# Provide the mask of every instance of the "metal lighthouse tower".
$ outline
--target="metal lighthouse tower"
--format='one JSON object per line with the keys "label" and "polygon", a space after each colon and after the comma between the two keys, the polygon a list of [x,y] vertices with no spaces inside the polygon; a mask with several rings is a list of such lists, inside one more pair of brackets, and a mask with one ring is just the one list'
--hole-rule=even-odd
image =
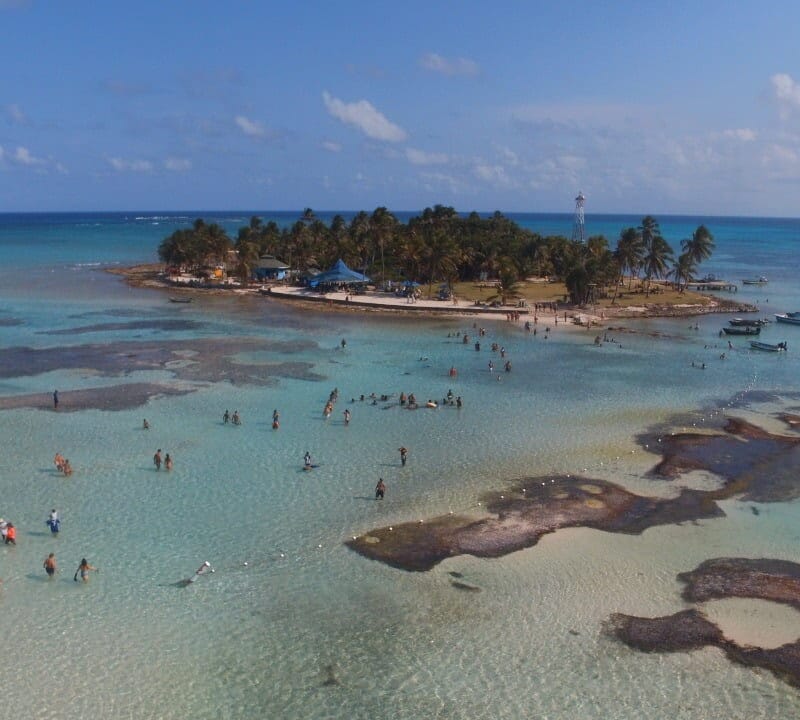
{"label": "metal lighthouse tower", "polygon": [[575,200],[575,209],[574,222],[572,236],[572,240],[584,243],[585,241],[585,232],[584,209],[585,197],[581,190]]}

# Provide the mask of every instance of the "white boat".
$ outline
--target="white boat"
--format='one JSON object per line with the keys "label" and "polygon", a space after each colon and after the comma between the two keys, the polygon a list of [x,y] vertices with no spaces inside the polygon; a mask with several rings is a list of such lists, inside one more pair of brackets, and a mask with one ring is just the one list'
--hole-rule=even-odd
{"label": "white boat", "polygon": [[748,285],[763,285],[768,283],[768,279],[763,276],[757,278],[745,279],[742,280],[743,284]]}
{"label": "white boat", "polygon": [[800,312],[789,312],[791,313],[779,314],[775,314],[776,321],[780,323],[786,323],[791,324],[800,325]]}
{"label": "white boat", "polygon": [[776,343],[778,344],[772,344],[759,341],[750,341],[750,345],[753,349],[771,352],[775,352],[786,351],[787,347],[786,342]]}

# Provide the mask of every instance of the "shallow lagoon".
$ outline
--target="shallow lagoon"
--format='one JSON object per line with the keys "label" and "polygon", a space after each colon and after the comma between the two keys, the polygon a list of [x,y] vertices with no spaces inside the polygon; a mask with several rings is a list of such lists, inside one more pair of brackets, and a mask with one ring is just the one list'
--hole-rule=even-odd
{"label": "shallow lagoon", "polygon": [[[684,607],[675,575],[712,556],[797,558],[798,503],[762,505],[758,516],[737,500],[724,502],[725,518],[648,530],[639,537],[570,528],[545,537],[536,547],[495,560],[456,557],[427,573],[404,573],[364,559],[344,547],[343,540],[377,526],[457,511],[476,511],[479,493],[521,476],[557,472],[609,479],[640,493],[670,494],[671,486],[644,476],[658,457],[638,447],[634,436],[677,415],[692,428],[722,411],[764,421],[786,402],[741,403],[745,390],[796,390],[797,360],[792,352],[777,357],[741,348],[720,361],[719,317],[701,317],[697,332],[681,319],[628,324],[640,331],[595,348],[592,335],[558,329],[548,341],[502,321],[486,321],[486,348],[495,340],[506,347],[515,368],[498,382],[487,368],[490,355],[446,335],[471,330],[472,319],[426,320],[332,312],[316,315],[260,298],[202,297],[188,307],[169,304],[162,293],[129,289],[117,279],[89,267],[64,272],[41,293],[27,293],[14,283],[3,291],[3,315],[22,322],[0,327],[1,347],[49,348],[57,359],[62,346],[98,343],[97,368],[118,342],[175,343],[206,338],[233,346],[243,338],[257,345],[234,359],[264,367],[265,385],[176,378],[171,365],[109,376],[89,367],[2,378],[2,396],[41,392],[43,408],[0,411],[6,450],[0,457],[0,513],[19,526],[18,547],[0,547],[0,627],[16,661],[0,669],[6,708],[19,717],[386,717],[499,718],[792,716],[800,708],[797,692],[768,673],[737,668],[714,650],[672,655],[641,655],[599,633],[609,613],[666,614]],[[69,390],[135,382],[161,383],[192,391],[185,395],[152,398],[144,408],[68,411]],[[408,393],[439,399],[451,388],[466,401],[463,409],[402,410],[391,402],[358,402],[359,395]],[[306,362],[318,380],[271,375],[271,366]],[[102,329],[73,336],[51,332],[123,321],[152,323],[149,327]],[[87,586],[72,582],[72,574],[82,556],[102,569]],[[208,558],[217,571],[187,588],[174,585]],[[55,474],[51,459],[57,450],[69,457],[76,471],[68,481]],[[176,458],[173,473],[155,472],[151,457],[158,447]],[[63,572],[49,582],[40,566],[47,552],[55,551]],[[52,506],[63,516],[62,533],[53,540],[43,521]],[[322,407],[334,386],[341,394],[331,419],[322,421]],[[242,414],[242,427],[221,424],[225,408]],[[371,498],[378,476],[389,486],[383,503]],[[310,474],[300,470],[306,449],[321,466]],[[63,395],[58,414],[48,407],[54,387]],[[453,587],[452,571],[480,593]],[[410,447],[409,465],[400,468],[398,446]],[[273,407],[282,413],[278,432],[270,427]],[[345,406],[354,414],[349,428],[341,420]],[[446,376],[451,364],[460,370],[456,382]],[[691,361],[707,362],[707,371],[691,369]]]}

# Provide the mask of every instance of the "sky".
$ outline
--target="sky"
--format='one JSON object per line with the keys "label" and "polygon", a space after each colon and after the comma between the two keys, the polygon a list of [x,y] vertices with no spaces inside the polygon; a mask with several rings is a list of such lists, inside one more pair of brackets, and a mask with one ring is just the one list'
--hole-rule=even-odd
{"label": "sky", "polygon": [[572,212],[578,191],[586,194],[586,213],[799,216],[800,158],[800,3],[699,0],[552,3],[540,0],[276,2],[249,0],[184,0],[91,3],[35,0],[0,0],[0,211],[223,210],[371,210],[378,206],[415,211],[439,203],[464,211]]}

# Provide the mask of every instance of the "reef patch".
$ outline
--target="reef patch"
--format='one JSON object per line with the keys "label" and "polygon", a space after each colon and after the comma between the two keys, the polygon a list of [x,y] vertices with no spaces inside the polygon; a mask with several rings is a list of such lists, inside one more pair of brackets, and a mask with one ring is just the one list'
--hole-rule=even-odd
{"label": "reef patch", "polygon": [[[647,652],[666,652],[687,651],[707,646],[719,647],[731,661],[742,665],[759,667],[769,670],[782,680],[800,688],[800,639],[772,649],[740,645],[724,636],[721,630],[698,609],[692,608],[667,616],[655,618],[644,618],[622,614],[614,614],[604,623],[603,632],[633,648]],[[691,572],[679,574],[677,578],[687,583],[683,598],[693,602],[734,597],[754,598],[788,604],[800,610],[800,565],[792,562],[769,559],[717,558],[706,561]]]}

